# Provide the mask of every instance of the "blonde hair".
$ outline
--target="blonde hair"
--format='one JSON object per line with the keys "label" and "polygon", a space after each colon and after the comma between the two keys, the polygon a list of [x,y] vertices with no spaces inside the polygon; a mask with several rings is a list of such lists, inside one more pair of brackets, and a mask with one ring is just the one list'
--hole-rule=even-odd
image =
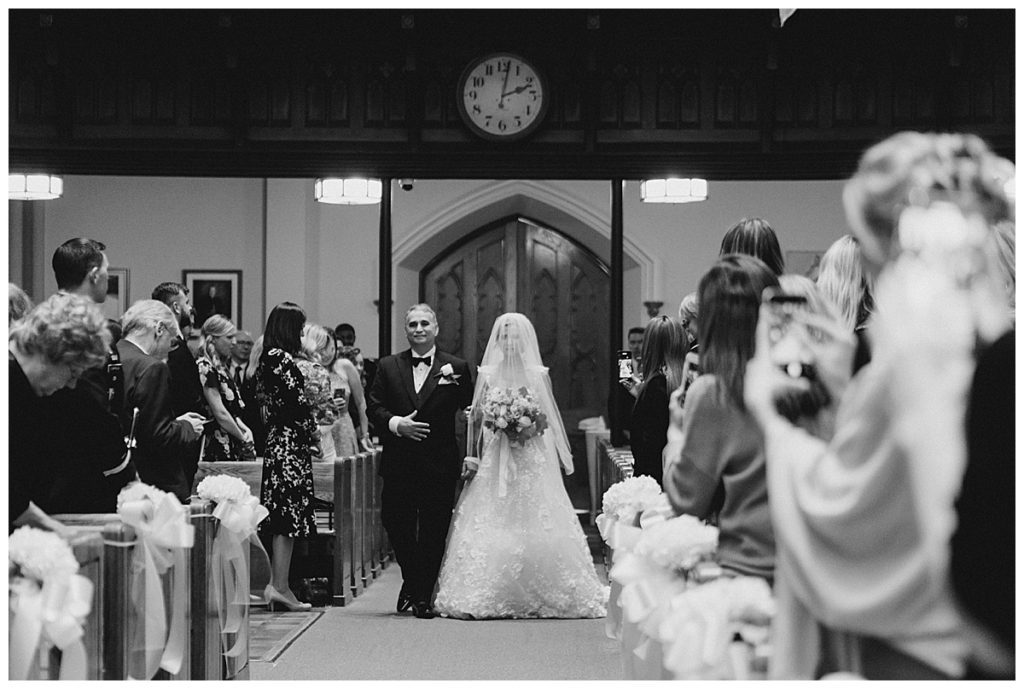
{"label": "blonde hair", "polygon": [[19,286],[12,282],[9,282],[9,324],[13,321],[18,320],[31,310],[33,306],[31,301],[27,294]]}
{"label": "blonde hair", "polygon": [[161,325],[175,337],[180,337],[181,333],[177,320],[172,310],[163,302],[151,299],[136,301],[123,315],[121,321],[123,331],[121,336],[126,337],[134,332],[154,330]]}
{"label": "blonde hair", "polygon": [[682,298],[678,311],[680,323],[685,325],[686,321],[697,320],[698,316],[698,297],[697,292],[691,292]]}
{"label": "blonde hair", "polygon": [[1010,221],[1004,221],[996,224],[990,236],[990,241],[993,246],[996,259],[993,264],[998,271],[1007,290],[1011,312],[1015,306],[1015,223]]}
{"label": "blonde hair", "polygon": [[52,364],[67,364],[90,368],[102,364],[108,353],[111,337],[106,321],[97,305],[87,298],[72,293],[58,293],[40,303],[11,328],[9,339],[23,352],[30,355],[40,355]]}
{"label": "blonde hair", "polygon": [[859,247],[856,241],[850,234],[841,237],[833,243],[821,258],[816,285],[822,297],[828,300],[835,306],[845,325],[851,332],[865,321],[870,313],[871,303],[871,277],[864,269]]}
{"label": "blonde hair", "polygon": [[201,347],[204,354],[212,360],[216,360],[220,358],[213,347],[213,340],[217,337],[227,335],[237,331],[236,327],[231,320],[220,314],[213,314],[205,320],[201,328],[201,332],[203,339]]}
{"label": "blonde hair", "polygon": [[333,341],[333,337],[326,328],[318,324],[308,322],[303,326],[302,334],[300,339],[301,345],[300,355],[307,359],[316,363],[324,364],[325,355],[329,344]]}

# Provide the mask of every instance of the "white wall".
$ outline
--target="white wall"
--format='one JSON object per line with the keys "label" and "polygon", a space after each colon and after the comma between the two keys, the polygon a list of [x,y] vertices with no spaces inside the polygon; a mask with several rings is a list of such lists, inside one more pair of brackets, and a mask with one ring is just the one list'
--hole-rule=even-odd
{"label": "white wall", "polygon": [[106,243],[110,266],[129,269],[129,302],[149,297],[154,286],[165,281],[182,281],[182,269],[223,269],[242,270],[242,326],[247,329],[255,326],[262,320],[263,180],[254,179],[69,176],[65,178],[65,194],[60,200],[46,202],[44,250],[45,295],[52,294],[57,287],[49,261],[58,246],[72,237],[89,237]]}
{"label": "white wall", "polygon": [[[65,179],[65,197],[46,204],[44,250],[47,294],[56,289],[48,261],[57,245],[74,236],[88,236],[106,242],[112,267],[130,267],[130,298],[148,297],[151,288],[164,280],[180,280],[182,268],[243,270],[242,326],[259,334],[271,306],[286,299],[302,304],[311,320],[332,327],[345,320],[356,326],[358,345],[371,356],[377,355],[378,206],[334,206],[318,204],[312,198],[313,180],[70,176]],[[842,181],[712,182],[707,202],[681,205],[643,204],[639,199],[639,182],[627,182],[624,194],[624,229],[627,263],[624,279],[624,328],[647,323],[643,300],[664,301],[662,312],[673,316],[683,295],[694,290],[701,275],[716,258],[722,234],[742,216],[765,216],[777,231],[783,250],[823,250],[846,230],[841,207]],[[405,346],[401,320],[406,307],[418,298],[418,269],[458,235],[514,212],[531,216],[569,234],[608,261],[610,228],[610,185],[604,181],[418,180],[409,193],[394,185],[392,211],[393,242],[398,264],[394,267],[393,350]],[[11,217],[11,233],[17,230],[17,217]],[[12,276],[18,256],[11,253]]]}

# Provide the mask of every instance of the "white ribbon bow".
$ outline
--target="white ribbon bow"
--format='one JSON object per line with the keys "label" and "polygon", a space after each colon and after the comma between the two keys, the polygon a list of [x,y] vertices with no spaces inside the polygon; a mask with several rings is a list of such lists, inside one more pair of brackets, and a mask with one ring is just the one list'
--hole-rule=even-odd
{"label": "white ribbon bow", "polygon": [[11,596],[10,607],[12,616],[10,624],[10,680],[28,680],[40,641],[47,640],[62,651],[59,680],[87,680],[87,658],[82,638],[84,622],[92,607],[93,583],[77,573],[45,580],[41,587],[34,581],[22,578],[15,579],[10,585]]}
{"label": "white ribbon bow", "polygon": [[[143,653],[145,662],[143,677],[131,677],[135,679],[151,679],[159,668],[176,675],[181,668],[188,631],[185,618],[185,611],[188,600],[185,549],[193,547],[195,528],[187,522],[186,510],[173,494],[167,493],[157,502],[148,499],[126,502],[117,508],[122,520],[134,528],[138,539],[133,560],[132,599],[135,613],[143,615],[142,638],[133,640],[132,651]],[[168,631],[161,575],[173,567],[177,568],[172,574],[173,585],[171,625]]]}

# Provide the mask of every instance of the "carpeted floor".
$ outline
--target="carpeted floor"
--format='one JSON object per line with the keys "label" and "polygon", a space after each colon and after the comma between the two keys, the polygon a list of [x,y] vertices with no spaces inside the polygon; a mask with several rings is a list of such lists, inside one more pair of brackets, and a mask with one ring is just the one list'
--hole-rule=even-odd
{"label": "carpeted floor", "polygon": [[303,612],[269,612],[265,606],[253,606],[250,610],[249,628],[250,632],[249,657],[252,662],[273,662],[311,625],[323,614],[322,610]]}
{"label": "carpeted floor", "polygon": [[619,644],[604,635],[604,620],[526,620],[462,621],[445,619],[423,620],[393,613],[400,584],[399,568],[394,564],[348,607],[324,609],[324,614],[300,636],[273,662],[251,662],[251,680],[605,680],[622,678]]}
{"label": "carpeted floor", "polygon": [[[401,582],[399,566],[393,564],[347,607],[315,609],[323,614],[296,636],[292,635],[272,662],[250,662],[251,679],[271,681],[294,680],[617,680],[623,678],[619,643],[604,636],[604,620],[521,620],[465,621],[444,619],[420,620],[408,614],[395,615],[394,608]],[[600,540],[589,526],[588,539],[597,554]],[[603,565],[597,564],[599,576],[607,580]]]}

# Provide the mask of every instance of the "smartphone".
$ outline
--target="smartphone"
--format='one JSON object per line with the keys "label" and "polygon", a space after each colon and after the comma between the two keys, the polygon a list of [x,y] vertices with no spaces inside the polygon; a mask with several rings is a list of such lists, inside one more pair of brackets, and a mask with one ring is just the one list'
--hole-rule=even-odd
{"label": "smartphone", "polygon": [[333,392],[333,396],[334,400],[340,404],[344,403],[346,399],[347,390],[344,388],[336,388]]}
{"label": "smartphone", "polygon": [[618,376],[620,381],[630,379],[633,377],[634,371],[632,354],[630,350],[618,350]]}
{"label": "smartphone", "polygon": [[[768,329],[771,358],[786,374],[794,378],[807,378],[814,377],[814,368],[810,353],[803,338],[808,335],[802,325],[798,326],[794,321],[794,314],[799,311],[808,311],[808,299],[802,295],[784,292],[779,288],[769,287],[763,291],[762,300],[768,307],[769,317]],[[804,332],[794,331],[798,327]]]}

